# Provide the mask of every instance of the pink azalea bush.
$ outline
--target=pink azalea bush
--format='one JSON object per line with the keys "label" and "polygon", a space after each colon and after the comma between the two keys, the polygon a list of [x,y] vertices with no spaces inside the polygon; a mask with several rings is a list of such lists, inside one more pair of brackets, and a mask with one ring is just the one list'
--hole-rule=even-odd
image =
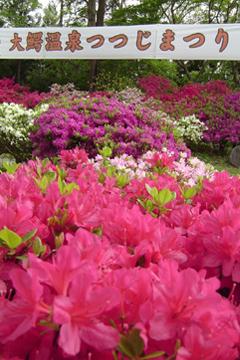
{"label": "pink azalea bush", "polygon": [[139,79],[138,84],[141,89],[145,91],[146,98],[153,98],[159,100],[157,107],[177,119],[191,115],[195,115],[208,127],[204,134],[204,141],[216,144],[224,145],[228,142],[235,144],[240,142],[239,132],[240,124],[239,120],[240,96],[240,92],[233,92],[225,82],[218,80],[210,81],[204,84],[197,83],[187,84],[181,87],[176,87],[168,80],[162,77],[154,76],[147,76],[147,77]]}
{"label": "pink azalea bush", "polygon": [[1,216],[0,224],[0,353],[3,360],[44,359],[97,359],[159,359],[194,360],[203,359],[236,360],[239,356],[239,316],[240,246],[239,242],[240,194],[240,179],[224,173],[214,173],[209,179],[204,176],[191,187],[171,173],[175,162],[171,157],[157,153],[148,154],[149,169],[143,177],[132,178],[127,184],[119,186],[115,172],[107,172],[110,165],[106,162],[96,168],[83,149],[62,150],[58,163],[36,159],[0,175],[1,192],[0,197]]}
{"label": "pink azalea bush", "polygon": [[0,103],[14,103],[22,105],[27,108],[33,108],[41,102],[47,98],[47,94],[36,92],[38,91],[31,92],[28,87],[24,86],[21,85],[17,83],[12,79],[6,78],[2,78],[4,79],[0,79]]}

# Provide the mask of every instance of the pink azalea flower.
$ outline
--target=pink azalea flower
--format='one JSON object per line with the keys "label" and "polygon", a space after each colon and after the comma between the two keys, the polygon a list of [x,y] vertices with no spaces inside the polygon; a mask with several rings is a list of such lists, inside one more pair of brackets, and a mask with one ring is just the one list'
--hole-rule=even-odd
{"label": "pink azalea flower", "polygon": [[53,310],[53,318],[55,323],[61,325],[58,343],[67,355],[77,355],[81,349],[81,344],[83,342],[98,350],[103,350],[112,349],[118,344],[118,332],[112,327],[107,319],[101,318],[103,314],[115,307],[119,302],[119,294],[115,289],[101,286],[96,284],[96,274],[92,271],[84,271],[75,278],[69,291],[69,297],[61,296],[57,296],[54,301]]}
{"label": "pink azalea flower", "polygon": [[31,276],[28,272],[18,269],[11,270],[10,276],[16,293],[13,300],[9,301],[1,298],[1,303],[2,309],[0,313],[0,338],[2,343],[13,341],[36,325],[38,319],[42,312],[48,311],[42,307],[40,302],[43,292],[43,288],[36,277]]}
{"label": "pink azalea flower", "polygon": [[92,188],[87,191],[88,192],[81,193],[78,191],[73,191],[71,195],[68,198],[68,203],[69,213],[71,214],[73,223],[79,227],[92,228],[100,226],[100,213],[101,213],[100,209],[101,199],[98,198],[99,193]]}
{"label": "pink azalea flower", "polygon": [[143,321],[149,320],[150,329],[149,332],[150,337],[156,340],[166,340],[181,337],[189,326],[197,322],[201,326],[206,326],[206,319],[203,315],[203,313],[207,314],[212,311],[212,308],[221,302],[221,296],[215,292],[219,285],[219,281],[215,278],[204,280],[205,273],[198,273],[190,268],[179,272],[177,268],[177,263],[166,261],[159,265],[158,275],[159,279],[155,284],[153,302],[148,302],[141,308],[141,317]]}
{"label": "pink azalea flower", "polygon": [[148,240],[144,240],[136,247],[135,252],[135,258],[143,261],[143,265],[147,266],[150,262],[157,263],[163,259],[170,259],[175,260],[179,263],[184,263],[187,259],[186,252],[184,247],[185,243],[184,238],[179,235],[175,230],[168,228],[163,223],[159,223],[159,226]]}
{"label": "pink azalea flower", "polygon": [[74,278],[75,278],[77,273],[83,266],[80,258],[78,253],[73,251],[73,247],[67,246],[62,246],[58,251],[56,255],[52,259],[52,263],[42,260],[31,254],[29,254],[30,266],[30,270],[33,276],[38,278],[40,282],[42,282],[50,286],[55,290],[57,294],[62,295],[66,295],[68,291],[69,286]]}
{"label": "pink azalea flower", "polygon": [[236,348],[234,348],[234,340],[232,341],[224,335],[224,328],[219,334],[218,330],[213,336],[207,336],[198,326],[194,325],[189,328],[184,338],[184,344],[178,351],[177,355],[176,360],[197,360],[201,359],[208,360],[225,360],[227,355],[227,359],[232,360],[237,360],[238,352]]}
{"label": "pink azalea flower", "polygon": [[143,215],[138,206],[134,206],[130,209],[126,206],[121,205],[112,203],[107,208],[102,210],[102,214],[103,234],[108,238],[110,242],[115,243],[119,243],[123,245],[134,246],[140,243],[141,241],[146,240],[151,238],[159,226],[159,222],[157,219],[153,219],[149,214]]}

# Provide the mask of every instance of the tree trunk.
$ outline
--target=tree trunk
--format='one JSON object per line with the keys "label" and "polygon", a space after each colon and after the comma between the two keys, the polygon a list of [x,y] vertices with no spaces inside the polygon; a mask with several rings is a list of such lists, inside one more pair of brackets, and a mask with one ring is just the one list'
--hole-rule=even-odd
{"label": "tree trunk", "polygon": [[239,87],[240,84],[240,69],[239,65],[237,61],[233,61],[231,62],[233,75],[234,81]]}
{"label": "tree trunk", "polygon": [[[98,9],[96,14],[96,0],[89,0],[88,7],[88,26],[103,26],[104,24],[104,20],[106,5],[106,0],[98,0]],[[89,89],[90,91],[94,91],[96,87],[97,67],[97,60],[91,60],[90,63],[90,82]]]}
{"label": "tree trunk", "polygon": [[104,24],[104,19],[106,4],[106,0],[99,0],[98,10],[97,15],[97,26],[103,26]]}
{"label": "tree trunk", "polygon": [[62,28],[63,24],[64,10],[64,0],[60,0],[60,9],[59,22],[59,26],[61,26]]}
{"label": "tree trunk", "polygon": [[[88,25],[89,27],[94,26],[96,26],[96,0],[89,0],[88,3]],[[89,89],[90,91],[94,91],[95,87],[96,73],[97,67],[96,60],[90,60],[90,64],[89,81]]]}
{"label": "tree trunk", "polygon": [[96,24],[96,0],[89,0],[88,3],[88,26],[95,26]]}

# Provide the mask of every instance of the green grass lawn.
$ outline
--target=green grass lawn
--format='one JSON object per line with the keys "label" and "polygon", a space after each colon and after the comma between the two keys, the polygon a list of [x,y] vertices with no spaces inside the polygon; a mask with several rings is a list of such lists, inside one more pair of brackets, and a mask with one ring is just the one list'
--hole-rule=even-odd
{"label": "green grass lawn", "polygon": [[226,155],[219,155],[214,153],[202,152],[197,152],[193,151],[193,155],[204,161],[204,162],[212,164],[217,170],[221,171],[225,170],[229,172],[232,175],[240,175],[240,168],[237,168],[231,165],[228,160],[228,156]]}

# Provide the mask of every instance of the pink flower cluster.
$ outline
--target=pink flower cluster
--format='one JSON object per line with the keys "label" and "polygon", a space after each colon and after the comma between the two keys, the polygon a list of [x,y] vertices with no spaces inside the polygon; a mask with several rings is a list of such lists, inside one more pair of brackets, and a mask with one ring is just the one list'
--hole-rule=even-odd
{"label": "pink flower cluster", "polygon": [[153,98],[159,100],[159,103],[155,103],[155,108],[157,107],[171,116],[177,119],[194,114],[209,128],[204,133],[204,141],[224,145],[228,142],[235,144],[240,142],[239,130],[240,128],[239,114],[240,104],[240,93],[230,89],[226,82],[218,80],[210,81],[204,84],[196,83],[187,84],[181,87],[173,86],[169,80],[158,76],[148,76],[138,80],[138,85],[145,91],[147,100]]}
{"label": "pink flower cluster", "polygon": [[[75,149],[61,152],[60,162],[56,165],[49,161],[31,161],[19,167],[14,175],[0,174],[0,205],[1,209],[0,228],[0,353],[3,360],[44,359],[49,360],[78,359],[97,360],[124,359],[229,360],[236,360],[239,355],[239,327],[240,236],[240,180],[225,173],[216,173],[212,180],[205,179],[192,195],[175,178],[157,171],[160,166],[168,166],[166,158],[162,165],[158,155],[151,159],[157,170],[150,178],[134,179],[126,186],[119,188],[114,177],[107,176],[103,179],[89,162],[84,150]],[[154,207],[153,211],[148,207],[151,202]]]}
{"label": "pink flower cluster", "polygon": [[20,104],[26,107],[27,108],[33,108],[42,101],[47,98],[47,94],[43,93],[40,93],[36,91],[32,92],[26,87],[14,82],[14,79],[4,78],[0,80],[0,103],[13,103]]}

